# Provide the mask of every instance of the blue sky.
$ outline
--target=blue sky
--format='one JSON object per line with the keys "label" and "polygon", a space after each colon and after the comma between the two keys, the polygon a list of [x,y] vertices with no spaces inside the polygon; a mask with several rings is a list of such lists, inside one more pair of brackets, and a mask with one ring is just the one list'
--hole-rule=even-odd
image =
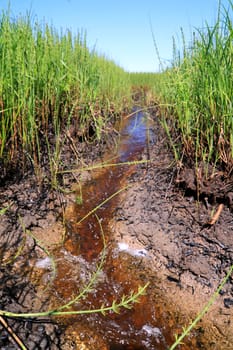
{"label": "blue sky", "polygon": [[[180,28],[182,27],[188,42],[191,33],[194,27],[203,27],[206,19],[211,26],[216,18],[218,4],[218,0],[10,0],[11,10],[13,17],[23,14],[28,10],[41,21],[43,20],[59,29],[70,29],[75,33],[81,30],[86,30],[88,46],[91,48],[95,47],[99,53],[104,54],[126,70],[131,71],[158,71],[159,66],[152,38],[150,21],[152,25],[154,34],[161,57],[165,63],[172,59],[172,36],[176,37],[179,46]],[[8,0],[0,0],[0,9],[5,10],[8,6]],[[222,0],[223,4],[228,4],[228,0]]]}

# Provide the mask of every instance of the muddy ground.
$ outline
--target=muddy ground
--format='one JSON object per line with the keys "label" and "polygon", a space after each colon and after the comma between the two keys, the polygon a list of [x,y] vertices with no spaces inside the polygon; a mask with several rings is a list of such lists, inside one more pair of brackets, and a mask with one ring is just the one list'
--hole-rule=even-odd
{"label": "muddy ground", "polygon": [[[120,198],[111,221],[111,226],[116,242],[124,242],[131,248],[145,250],[150,257],[150,268],[159,276],[161,288],[169,303],[190,320],[196,315],[207,302],[222,280],[233,263],[233,209],[232,205],[233,191],[233,182],[220,171],[209,169],[208,182],[204,177],[205,167],[201,164],[198,173],[198,192],[196,186],[197,172],[193,169],[181,168],[178,172],[169,149],[167,139],[157,120],[156,113],[152,113],[153,124],[151,128],[153,139],[150,144],[149,151],[150,163],[136,166],[128,181],[131,186]],[[38,300],[37,295],[38,290],[37,275],[33,267],[38,258],[44,258],[45,254],[41,246],[49,247],[60,243],[65,233],[62,217],[70,197],[59,191],[51,189],[48,159],[45,155],[43,166],[35,176],[33,169],[29,169],[22,177],[18,177],[16,171],[11,179],[2,179],[0,195],[0,208],[10,207],[5,214],[0,216],[1,262],[0,275],[0,291],[1,309],[13,312],[25,312],[33,310],[46,310],[47,302]],[[209,312],[197,326],[199,334],[197,349],[233,349],[233,278],[231,277]],[[65,328],[54,320],[46,319],[35,320],[25,319],[21,320],[5,318],[14,331],[26,345],[28,349],[81,349],[65,336]],[[82,143],[70,134],[66,137],[62,154],[63,168],[70,167],[70,163],[81,167],[101,159],[102,154],[110,151],[116,143],[117,133],[113,132],[114,137],[100,145],[94,142],[88,144]],[[10,338],[9,332],[0,325],[0,349],[19,349]],[[81,179],[78,174],[69,174],[58,178],[58,185],[68,190]],[[211,218],[222,203],[224,207],[215,223],[211,224]],[[149,157],[147,149],[141,158]],[[105,349],[104,346],[99,345],[98,349]],[[97,343],[92,346],[96,349]]]}
{"label": "muddy ground", "polygon": [[[214,176],[209,175],[209,180],[202,184],[199,193],[201,199],[197,200],[197,192],[194,169],[185,168],[177,172],[172,166],[172,157],[160,132],[159,136],[156,132],[156,142],[150,151],[150,155],[153,160],[151,166],[144,166],[140,172],[135,173],[131,180],[133,185],[127,192],[116,212],[115,233],[119,240],[128,241],[129,246],[148,250],[153,259],[153,267],[161,279],[162,288],[170,303],[176,305],[183,314],[189,315],[190,320],[194,318],[206,304],[226,274],[233,262],[233,235],[232,180],[225,181],[221,172],[216,171]],[[233,349],[233,281],[232,276],[221,292],[219,297],[197,327],[203,334],[200,338],[197,348],[204,349]],[[216,223],[210,226],[211,218],[218,209],[224,203],[222,211]]]}

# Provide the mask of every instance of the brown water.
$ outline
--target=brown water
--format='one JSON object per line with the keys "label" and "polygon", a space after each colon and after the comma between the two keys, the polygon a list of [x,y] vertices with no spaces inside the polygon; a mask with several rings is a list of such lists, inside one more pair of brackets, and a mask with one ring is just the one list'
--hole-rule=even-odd
{"label": "brown water", "polygon": [[[67,238],[62,249],[55,253],[57,264],[57,275],[53,286],[56,291],[55,304],[61,305],[70,300],[88,283],[100,260],[104,245],[102,234],[103,230],[106,241],[106,260],[103,268],[89,294],[71,308],[76,309],[93,309],[98,308],[102,305],[110,305],[114,299],[120,301],[123,294],[128,294],[132,291],[136,291],[139,285],[144,285],[150,281],[146,296],[141,297],[140,303],[135,305],[132,310],[122,309],[120,314],[110,312],[104,316],[100,314],[96,314],[68,317],[62,320],[68,327],[73,338],[81,339],[88,349],[129,350],[167,350],[174,340],[174,334],[180,331],[179,324],[183,324],[173,305],[169,305],[159,287],[160,282],[155,273],[148,267],[152,264],[147,250],[130,248],[126,242],[116,242],[111,231],[111,220],[119,200],[119,196],[115,196],[102,205],[101,204],[120,189],[127,185],[127,179],[135,170],[136,165],[128,166],[124,165],[103,169],[94,175],[82,188],[83,198],[82,204],[75,204],[68,208],[66,214]],[[141,111],[124,121],[121,131],[121,137],[115,162],[125,162],[140,159],[142,153],[149,145],[148,135],[150,126],[146,117]],[[193,344],[190,339],[181,349],[191,349]],[[93,209],[100,205],[99,210]]]}
{"label": "brown water", "polygon": [[[107,240],[111,236],[108,225],[111,219],[118,200],[117,195],[105,204],[101,206],[93,215],[89,215],[87,219],[83,220],[95,207],[99,205],[126,185],[126,180],[134,170],[134,166],[123,165],[121,166],[106,168],[94,174],[92,180],[85,184],[82,189],[82,193],[83,199],[80,205],[75,205],[67,211],[66,217],[68,232],[67,231],[68,238],[65,244],[65,249],[73,254],[79,254],[88,261],[90,261],[98,256],[103,247],[102,242],[99,224],[94,214],[96,214],[100,217],[104,233]],[[139,112],[124,122],[122,126],[121,138],[117,152],[114,156],[114,163],[122,163],[139,159],[141,154],[147,143],[147,139],[148,135],[147,130],[147,120],[142,112]]]}

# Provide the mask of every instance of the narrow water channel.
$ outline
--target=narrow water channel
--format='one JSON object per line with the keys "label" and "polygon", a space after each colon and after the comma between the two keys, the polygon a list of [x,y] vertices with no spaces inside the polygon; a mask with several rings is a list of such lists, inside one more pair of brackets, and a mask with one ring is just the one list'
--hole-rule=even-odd
{"label": "narrow water channel", "polygon": [[[137,165],[123,165],[113,167],[107,167],[96,174],[82,187],[82,203],[76,203],[69,207],[65,215],[67,232],[65,243],[62,249],[54,253],[57,265],[57,274],[52,286],[56,292],[53,298],[55,304],[60,305],[69,301],[81,292],[89,282],[96,270],[104,250],[106,254],[104,265],[89,293],[72,306],[74,310],[95,309],[103,305],[110,306],[113,300],[121,301],[122,296],[137,290],[138,286],[150,282],[146,295],[140,298],[140,304],[135,304],[132,309],[121,309],[120,314],[110,312],[104,316],[98,312],[94,314],[68,317],[60,321],[65,325],[73,338],[78,338],[77,343],[82,342],[86,344],[86,349],[105,350],[167,350],[174,340],[174,332],[180,317],[172,311],[172,306],[167,304],[166,299],[161,293],[157,277],[151,266],[151,259],[146,249],[138,249],[132,248],[125,242],[117,242],[114,238],[111,228],[111,221],[119,201],[119,195],[113,195],[128,185],[128,179]],[[140,159],[143,152],[149,157],[149,141],[150,124],[145,113],[139,111],[124,121],[121,130],[121,136],[114,163],[121,163]],[[103,244],[103,233],[106,240]],[[184,345],[183,349],[190,349]]]}

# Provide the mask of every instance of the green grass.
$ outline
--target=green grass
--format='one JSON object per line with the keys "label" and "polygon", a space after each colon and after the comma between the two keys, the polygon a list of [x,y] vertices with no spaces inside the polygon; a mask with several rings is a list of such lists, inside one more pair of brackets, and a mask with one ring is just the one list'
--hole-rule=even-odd
{"label": "green grass", "polygon": [[[24,162],[25,158],[30,159],[35,165],[40,163],[41,151],[41,144],[48,142],[48,135],[56,135],[58,141],[61,130],[68,127],[73,120],[80,131],[92,124],[99,139],[111,113],[117,113],[130,103],[131,86],[129,76],[126,72],[112,61],[103,56],[98,55],[95,50],[90,50],[87,46],[85,33],[72,34],[69,30],[59,31],[45,23],[40,23],[27,15],[12,19],[10,11],[1,13],[0,20],[0,158],[0,163],[5,165],[14,163],[18,157]],[[59,143],[56,152],[59,158]]]}
{"label": "green grass", "polygon": [[133,97],[140,95],[141,99],[140,97],[139,103],[142,105],[145,104],[146,106],[151,105],[156,105],[154,104],[158,102],[159,95],[161,90],[161,87],[160,87],[163,82],[163,77],[164,76],[159,73],[149,72],[137,72],[133,73],[130,73],[130,80],[132,85],[132,89]]}
{"label": "green grass", "polygon": [[149,89],[154,89],[155,85],[155,81],[157,81],[159,76],[160,76],[160,73],[146,72],[136,72],[134,73],[130,73],[130,79],[133,87],[134,86],[145,86]]}
{"label": "green grass", "polygon": [[[142,87],[146,103],[151,101],[156,95],[156,101],[160,101],[164,125],[173,143],[173,149],[177,158],[196,163],[202,160],[207,163],[220,164],[230,170],[233,162],[233,108],[232,104],[233,56],[232,2],[230,0],[227,10],[220,4],[216,23],[211,26],[207,23],[203,29],[194,31],[192,40],[188,45],[182,31],[183,49],[178,49],[174,40],[173,49],[174,56],[171,66],[161,73],[128,73],[110,60],[87,47],[85,33],[72,34],[69,30],[59,31],[53,27],[32,19],[29,15],[11,19],[10,10],[1,14],[0,23],[0,164],[6,165],[16,162],[17,158],[30,160],[34,165],[40,164],[41,144],[47,143],[48,153],[56,153],[50,157],[58,163],[60,155],[60,133],[73,122],[81,132],[91,125],[94,129],[96,138],[100,140],[109,117],[113,112],[118,113],[126,106],[132,106],[131,95],[133,87]],[[57,135],[55,148],[51,148],[48,138],[50,134]]]}
{"label": "green grass", "polygon": [[172,66],[161,74],[160,95],[160,100],[163,107],[162,112],[165,117],[163,122],[175,141],[172,146],[176,148],[176,156],[181,158],[182,153],[187,162],[193,161],[197,163],[203,161],[208,164],[219,164],[230,171],[233,163],[233,91],[232,87],[233,75],[233,38],[232,17],[233,3],[229,0],[229,8],[224,8],[220,3],[216,23],[212,26],[206,23],[204,29],[197,29],[193,34],[192,41],[188,46],[182,31],[183,48],[179,51],[174,40]]}

